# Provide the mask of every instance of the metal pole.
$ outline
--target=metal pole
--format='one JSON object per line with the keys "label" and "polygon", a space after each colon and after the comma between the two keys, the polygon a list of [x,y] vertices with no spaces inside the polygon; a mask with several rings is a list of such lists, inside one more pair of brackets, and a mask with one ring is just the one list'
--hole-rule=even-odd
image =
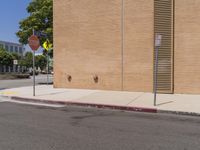
{"label": "metal pole", "polygon": [[156,106],[156,102],[157,90],[157,79],[158,65],[158,48],[160,47],[156,46],[155,51],[156,55],[155,59],[154,72],[154,106]]}
{"label": "metal pole", "polygon": [[49,70],[49,63],[48,50],[47,52],[47,86],[49,83],[49,74],[48,76]]}
{"label": "metal pole", "polygon": [[[35,96],[35,49],[33,52],[33,96]],[[34,28],[33,30],[33,36],[34,34]]]}
{"label": "metal pole", "polygon": [[35,96],[35,50],[33,53],[33,96]]}

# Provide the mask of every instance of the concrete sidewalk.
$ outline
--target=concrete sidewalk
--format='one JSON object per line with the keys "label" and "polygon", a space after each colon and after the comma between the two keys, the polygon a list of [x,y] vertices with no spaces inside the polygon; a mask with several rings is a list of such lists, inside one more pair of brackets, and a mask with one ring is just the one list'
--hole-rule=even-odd
{"label": "concrete sidewalk", "polygon": [[15,99],[25,101],[34,101],[50,103],[57,103],[79,105],[83,105],[97,107],[106,107],[116,109],[129,110],[149,112],[165,112],[185,114],[192,115],[200,115],[200,95],[175,94],[158,94],[157,99],[157,106],[153,106],[153,93],[135,92],[109,91],[97,90],[70,89],[53,88],[53,86],[51,85],[40,85],[36,87],[36,96],[34,97],[32,92],[33,90],[32,86],[26,87],[17,88],[2,90],[0,92],[0,96],[7,96],[12,98],[10,99]]}

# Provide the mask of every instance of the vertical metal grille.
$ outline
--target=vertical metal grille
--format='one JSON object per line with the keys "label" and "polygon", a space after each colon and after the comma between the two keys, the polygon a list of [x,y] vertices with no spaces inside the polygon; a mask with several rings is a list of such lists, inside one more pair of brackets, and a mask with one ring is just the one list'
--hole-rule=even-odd
{"label": "vertical metal grille", "polygon": [[[162,35],[162,43],[160,49],[159,47],[158,56],[158,64],[157,83],[157,91],[160,93],[173,93],[173,0],[154,0],[154,31],[155,35],[157,33]],[[154,54],[154,64],[155,62],[155,52]]]}

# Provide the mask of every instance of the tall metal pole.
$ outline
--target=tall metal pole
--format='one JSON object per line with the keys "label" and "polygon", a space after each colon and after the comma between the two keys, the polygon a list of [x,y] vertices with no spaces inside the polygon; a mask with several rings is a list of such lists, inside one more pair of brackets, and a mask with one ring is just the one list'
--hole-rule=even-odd
{"label": "tall metal pole", "polygon": [[[33,96],[35,96],[35,49],[33,52]],[[34,34],[34,28],[33,30],[33,36]]]}
{"label": "tall metal pole", "polygon": [[35,50],[33,53],[33,96],[35,96]]}
{"label": "tall metal pole", "polygon": [[[49,49],[47,49],[47,86],[49,83],[49,58],[48,53]],[[46,26],[48,22],[48,18],[46,16],[45,20]],[[48,44],[49,44],[49,43],[48,42]]]}
{"label": "tall metal pole", "polygon": [[49,74],[48,76],[49,70],[49,62],[48,49],[47,51],[47,86],[49,83]]}
{"label": "tall metal pole", "polygon": [[158,65],[158,46],[156,46],[155,51],[156,56],[155,59],[154,72],[154,106],[156,106],[156,102],[157,90],[157,79]]}
{"label": "tall metal pole", "polygon": [[154,71],[154,85],[153,89],[154,93],[154,106],[156,106],[156,102],[157,90],[157,80],[158,66],[158,54],[159,48],[161,45],[161,43],[162,35],[157,33],[155,35],[155,56]]}

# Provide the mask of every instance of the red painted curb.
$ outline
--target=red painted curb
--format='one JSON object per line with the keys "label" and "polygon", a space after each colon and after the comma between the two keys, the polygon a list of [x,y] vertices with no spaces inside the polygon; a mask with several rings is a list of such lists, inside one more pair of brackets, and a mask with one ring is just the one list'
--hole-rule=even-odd
{"label": "red painted curb", "polygon": [[11,99],[16,100],[27,102],[27,101],[32,102],[54,104],[70,105],[81,106],[91,107],[102,108],[115,109],[119,110],[132,111],[142,112],[157,113],[157,109],[155,108],[136,107],[126,106],[112,105],[104,104],[88,103],[75,102],[69,101],[65,102],[67,101],[55,101],[40,99],[23,98],[23,97],[12,96]]}
{"label": "red painted curb", "polygon": [[68,102],[65,104],[71,105],[86,106],[92,107],[103,108],[115,109],[129,111],[145,112],[153,113],[157,113],[157,109],[150,108],[138,107],[124,106],[114,105],[102,104],[88,103],[72,102],[68,101],[70,102]]}

